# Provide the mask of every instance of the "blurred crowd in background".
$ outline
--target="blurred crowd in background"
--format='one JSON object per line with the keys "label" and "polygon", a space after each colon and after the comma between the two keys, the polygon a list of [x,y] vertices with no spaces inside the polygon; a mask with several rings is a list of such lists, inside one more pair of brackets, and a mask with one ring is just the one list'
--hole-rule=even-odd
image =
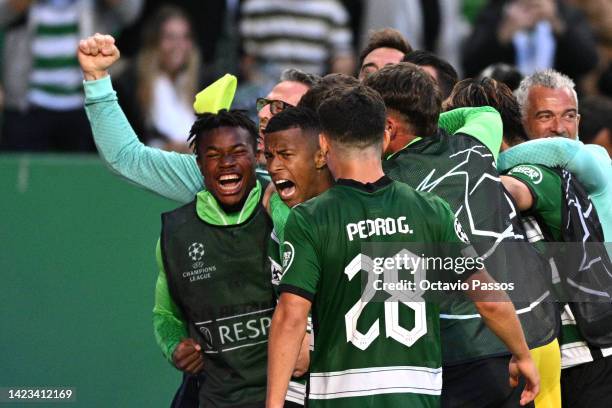
{"label": "blurred crowd in background", "polygon": [[233,107],[247,110],[256,119],[255,100],[269,93],[284,69],[293,67],[318,75],[334,72],[357,75],[359,55],[370,30],[392,26],[404,35],[414,50],[431,51],[449,62],[462,78],[484,75],[503,79],[513,90],[523,76],[550,66],[576,80],[581,102],[582,126],[600,126],[612,130],[612,3],[608,0],[195,0],[0,0],[0,76],[0,151],[43,152],[93,152],[95,148],[83,106],[82,77],[76,55],[78,40],[96,32],[114,35],[123,57],[111,73],[121,106],[142,141],[148,145],[175,151],[188,151],[187,136],[194,119],[192,104],[195,94],[225,72],[238,76],[239,86]]}

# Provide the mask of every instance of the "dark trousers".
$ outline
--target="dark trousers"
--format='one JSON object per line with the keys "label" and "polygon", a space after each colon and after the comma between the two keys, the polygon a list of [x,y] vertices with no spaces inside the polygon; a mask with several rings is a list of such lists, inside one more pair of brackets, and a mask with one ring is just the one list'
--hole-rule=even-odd
{"label": "dark trousers", "polygon": [[95,148],[89,123],[83,108],[77,110],[63,111],[55,111],[39,108],[33,108],[25,112],[5,110],[3,114],[2,130],[0,134],[0,150],[22,152],[28,151],[35,152],[94,152]]}
{"label": "dark trousers", "polygon": [[561,372],[561,386],[562,404],[564,408],[607,408],[612,407],[612,356],[596,359],[595,361],[564,369]]}
{"label": "dark trousers", "polygon": [[[517,387],[513,388],[509,386],[509,374],[508,367],[510,356],[486,358],[467,363],[443,367],[442,408],[509,408],[520,407],[520,397],[525,385],[523,378]],[[533,402],[526,407],[534,407]]]}

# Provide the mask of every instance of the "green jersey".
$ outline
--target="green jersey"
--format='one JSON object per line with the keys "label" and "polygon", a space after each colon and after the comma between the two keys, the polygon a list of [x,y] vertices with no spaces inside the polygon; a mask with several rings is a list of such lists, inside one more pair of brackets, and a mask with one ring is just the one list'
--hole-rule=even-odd
{"label": "green jersey", "polygon": [[[531,192],[533,199],[532,207],[525,212],[525,227],[529,238],[539,250],[546,251],[545,241],[551,241],[558,242],[562,241],[563,181],[559,173],[545,166],[532,164],[522,164],[510,169],[507,174],[523,182]],[[562,368],[567,368],[594,361],[595,359],[612,355],[612,347],[594,347],[588,344],[579,331],[576,319],[569,305],[564,304],[561,316],[562,327],[559,338],[560,342],[562,359]],[[557,291],[562,292],[559,275],[555,273],[551,279]],[[552,271],[558,271],[556,267]]]}
{"label": "green jersey", "polygon": [[288,218],[285,233],[283,264],[284,271],[279,290],[301,296],[313,302],[312,309],[315,342],[310,367],[309,407],[401,406],[414,407],[438,407],[442,384],[442,377],[438,306],[425,301],[416,290],[411,302],[386,301],[370,302],[362,288],[362,270],[370,277],[373,259],[362,253],[364,243],[414,243],[421,246],[424,254],[438,253],[435,248],[437,242],[460,243],[461,228],[448,206],[442,199],[426,193],[419,193],[407,185],[383,177],[378,182],[366,185],[350,180],[339,180],[335,186],[321,195],[295,207]]}

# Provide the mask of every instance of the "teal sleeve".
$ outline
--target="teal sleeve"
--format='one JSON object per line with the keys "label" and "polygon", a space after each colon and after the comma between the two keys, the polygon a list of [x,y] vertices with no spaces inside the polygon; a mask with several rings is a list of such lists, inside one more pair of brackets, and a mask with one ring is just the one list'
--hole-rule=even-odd
{"label": "teal sleeve", "polygon": [[187,325],[184,321],[178,308],[170,296],[166,275],[162,259],[160,243],[158,241],[156,249],[156,256],[159,272],[155,289],[155,304],[153,310],[153,322],[155,338],[157,343],[161,349],[164,356],[172,363],[172,355],[177,345],[184,339],[188,337]]}
{"label": "teal sleeve", "polygon": [[140,142],[137,136],[120,107],[116,94],[113,89],[110,76],[94,81],[84,81],[85,99],[85,109],[89,120],[96,145],[102,159],[110,169],[130,181],[160,195],[179,202],[186,203],[194,199],[195,194],[203,189],[203,178],[200,172],[194,155],[168,152],[146,146]]}
{"label": "teal sleeve", "polygon": [[566,138],[556,137],[529,141],[513,147],[502,154],[498,162],[498,168],[501,173],[520,164],[538,164],[553,168],[558,167],[563,168],[575,175],[590,195],[599,195],[608,189],[612,178],[612,169],[610,159],[606,151],[602,147],[594,145],[586,145],[579,141]]}
{"label": "teal sleeve", "polygon": [[441,114],[439,118],[439,126],[451,134],[455,134],[460,133],[469,135],[477,139],[491,151],[496,161],[497,161],[503,137],[503,126],[500,114],[494,108],[487,106],[481,107],[472,107],[455,109]]}

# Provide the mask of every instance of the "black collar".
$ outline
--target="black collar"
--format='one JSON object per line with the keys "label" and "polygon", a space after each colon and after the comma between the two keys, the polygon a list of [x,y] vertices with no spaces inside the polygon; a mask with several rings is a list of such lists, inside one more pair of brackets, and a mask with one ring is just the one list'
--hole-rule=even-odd
{"label": "black collar", "polygon": [[385,175],[373,183],[362,183],[353,179],[340,179],[336,180],[336,184],[351,187],[357,188],[363,190],[367,192],[374,192],[387,186],[394,181]]}

